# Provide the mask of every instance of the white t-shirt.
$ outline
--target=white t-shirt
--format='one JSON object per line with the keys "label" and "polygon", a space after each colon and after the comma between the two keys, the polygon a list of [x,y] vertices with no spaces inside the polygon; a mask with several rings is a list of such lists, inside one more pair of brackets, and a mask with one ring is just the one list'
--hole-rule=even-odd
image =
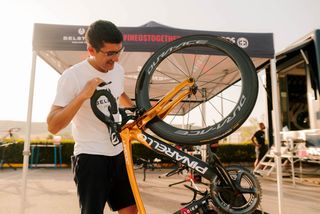
{"label": "white t-shirt", "polygon": [[[82,153],[89,154],[94,154],[112,156],[119,154],[123,150],[122,143],[116,145],[112,145],[109,135],[108,127],[95,116],[91,108],[90,99],[87,99],[82,105],[72,120],[72,133],[75,141],[74,152],[74,156]],[[111,93],[115,98],[118,104],[119,96],[124,92],[124,70],[119,64],[115,63],[114,68],[106,73],[100,72],[90,65],[86,59],[64,71],[58,82],[57,93],[53,105],[64,107],[79,94],[86,84],[88,80],[98,77],[102,79],[107,83],[107,88],[110,89]],[[114,120],[118,122],[119,114],[114,115]]]}

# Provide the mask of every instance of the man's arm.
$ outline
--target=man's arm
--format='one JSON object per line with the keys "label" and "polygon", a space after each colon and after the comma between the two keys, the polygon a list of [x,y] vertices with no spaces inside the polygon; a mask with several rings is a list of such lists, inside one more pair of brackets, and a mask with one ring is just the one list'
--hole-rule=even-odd
{"label": "man's arm", "polygon": [[252,137],[251,139],[252,143],[256,146],[258,145],[255,139],[256,137],[255,136],[256,132]]}
{"label": "man's arm", "polygon": [[88,81],[86,85],[83,90],[79,93],[79,95],[74,98],[69,104],[64,107],[58,106],[53,105],[48,115],[47,119],[48,131],[54,134],[58,133],[61,129],[65,128],[71,121],[80,108],[84,101],[90,98],[93,94],[96,88],[99,84],[103,82],[104,81],[98,78],[94,78],[94,79]]}
{"label": "man's arm", "polygon": [[119,102],[122,107],[134,107],[134,104],[125,92],[123,92],[119,98]]}
{"label": "man's arm", "polygon": [[85,101],[80,98],[81,97],[77,97],[72,101],[67,105],[68,106],[62,107],[53,105],[51,109],[47,118],[48,131],[54,134],[58,133],[60,130],[64,128],[70,123],[74,116],[80,108],[82,104]]}

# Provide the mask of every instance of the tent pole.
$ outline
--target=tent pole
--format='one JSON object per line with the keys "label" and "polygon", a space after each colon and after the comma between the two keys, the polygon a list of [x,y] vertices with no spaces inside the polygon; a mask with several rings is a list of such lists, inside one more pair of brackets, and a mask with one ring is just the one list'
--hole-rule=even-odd
{"label": "tent pole", "polygon": [[31,73],[29,89],[28,108],[27,116],[26,131],[23,154],[23,162],[22,183],[22,192],[21,196],[20,213],[23,214],[25,211],[26,189],[27,191],[27,174],[29,165],[30,147],[31,124],[32,120],[32,116],[33,98],[34,92],[35,78],[36,62],[37,52],[33,50],[32,63]]}
{"label": "tent pole", "polygon": [[[186,129],[185,122],[185,111],[183,107],[182,109],[182,113],[183,111],[182,116],[182,129]],[[188,127],[187,128],[188,130]]]}
{"label": "tent pole", "polygon": [[[201,105],[202,115],[202,127],[206,127],[207,122],[206,119],[206,112],[207,96],[207,90],[206,88],[202,88],[201,90],[203,101]],[[201,146],[201,156],[203,161],[206,161],[207,157],[206,158],[207,154],[207,144],[205,144]]]}
{"label": "tent pole", "polygon": [[272,97],[273,109],[272,113],[273,121],[273,127],[274,143],[276,151],[275,153],[276,167],[277,176],[278,208],[278,213],[281,214],[283,209],[282,202],[283,197],[282,186],[282,175],[281,156],[280,127],[280,123],[279,102],[279,97],[277,79],[276,59],[271,59],[270,63],[271,67],[271,77]]}

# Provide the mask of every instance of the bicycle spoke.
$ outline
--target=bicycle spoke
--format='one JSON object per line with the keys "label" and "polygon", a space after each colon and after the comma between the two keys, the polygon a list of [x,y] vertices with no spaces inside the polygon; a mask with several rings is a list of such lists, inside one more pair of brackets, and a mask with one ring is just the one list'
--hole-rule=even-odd
{"label": "bicycle spoke", "polygon": [[222,63],[229,58],[227,57],[225,57],[225,58],[211,67],[204,72],[203,72],[201,76],[200,74],[197,78],[197,80],[201,78],[199,77],[201,77],[206,74],[210,71],[212,70]]}
{"label": "bicycle spoke", "polygon": [[[238,71],[237,69],[227,74],[222,74],[214,79],[209,81],[206,81],[205,84],[199,85],[199,87],[202,87],[208,84],[212,84],[213,83],[218,84],[216,83],[221,83],[221,79],[222,79],[228,75],[229,75]],[[223,83],[228,86],[232,85],[233,82],[227,84]],[[197,81],[200,82],[202,81]]]}
{"label": "bicycle spoke", "polygon": [[199,108],[200,113],[202,121],[202,124],[205,126],[203,127],[207,127],[205,116],[203,115],[204,113],[202,110],[202,106],[197,107]]}
{"label": "bicycle spoke", "polygon": [[187,75],[189,74],[187,74],[180,68],[175,64],[177,63],[173,63],[169,58],[165,59],[167,60],[175,67],[182,73],[183,73],[186,78],[190,77]]}
{"label": "bicycle spoke", "polygon": [[209,101],[208,103],[212,106],[217,113],[223,118],[225,116],[212,104],[213,103]]}
{"label": "bicycle spoke", "polygon": [[[190,112],[188,112],[187,123],[187,129],[191,129],[191,123],[189,127],[189,124]],[[189,106],[189,110],[190,108],[191,103],[189,102],[188,101]]]}
{"label": "bicycle spoke", "polygon": [[[172,115],[172,118],[170,122],[168,123],[171,124],[172,124],[174,119],[178,116],[177,115],[176,113],[173,117]],[[177,113],[183,108],[184,103],[183,103],[178,110]]]}
{"label": "bicycle spoke", "polygon": [[192,70],[190,74],[190,72],[185,58],[184,54],[182,54],[183,60],[186,68],[188,72],[187,72],[189,77],[192,76]]}
{"label": "bicycle spoke", "polygon": [[194,69],[197,56],[198,55],[194,55],[192,66],[192,70],[191,68],[192,74],[190,75],[194,75],[193,74]]}
{"label": "bicycle spoke", "polygon": [[[202,75],[201,75],[203,72],[203,70],[206,66],[209,61],[210,57],[211,56],[206,56],[207,60],[206,58],[206,61],[202,67],[197,77],[194,77],[197,82],[199,79]],[[201,56],[195,55],[194,58],[194,60],[192,66],[192,71],[191,75],[193,76],[193,72],[194,73],[193,71],[195,70],[196,61],[196,57],[198,56],[198,58],[201,58]],[[202,59],[199,59],[199,60],[200,61]],[[205,57],[204,55],[203,57]]]}
{"label": "bicycle spoke", "polygon": [[[173,77],[168,75],[168,74],[163,72],[159,70],[156,70],[157,72],[165,76],[170,78],[171,79],[175,81],[175,83],[180,83],[181,81]],[[149,84],[152,84],[152,80],[151,78],[151,83]]]}

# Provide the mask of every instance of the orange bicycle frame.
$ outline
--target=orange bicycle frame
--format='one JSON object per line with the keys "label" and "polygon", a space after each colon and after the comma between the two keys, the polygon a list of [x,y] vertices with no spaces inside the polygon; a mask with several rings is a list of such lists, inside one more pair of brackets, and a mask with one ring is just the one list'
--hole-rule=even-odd
{"label": "orange bicycle frame", "polygon": [[[120,134],[122,140],[124,151],[126,167],[129,179],[138,210],[139,214],[145,214],[146,212],[140,193],[135,176],[133,166],[132,147],[131,140],[137,140],[145,146],[151,149],[150,145],[146,141],[142,136],[142,131],[147,123],[156,116],[163,118],[170,113],[171,110],[177,105],[187,96],[192,92],[190,88],[194,86],[194,80],[191,78],[182,82],[164,96],[158,103],[136,120],[134,122],[124,125]],[[181,91],[184,87],[189,87],[189,89],[182,92]]]}

